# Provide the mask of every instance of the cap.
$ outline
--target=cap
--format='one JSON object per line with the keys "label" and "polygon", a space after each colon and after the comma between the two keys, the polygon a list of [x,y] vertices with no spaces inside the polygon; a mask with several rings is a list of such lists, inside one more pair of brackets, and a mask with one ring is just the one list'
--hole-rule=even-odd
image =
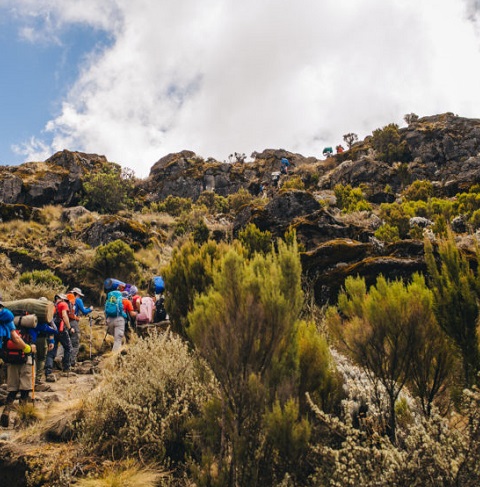
{"label": "cap", "polygon": [[84,295],[81,290],[80,288],[76,287],[74,287],[71,291],[71,293],[75,293],[83,297],[84,297]]}
{"label": "cap", "polygon": [[67,300],[68,299],[66,295],[62,293],[59,293],[55,295],[54,299],[58,298],[57,297],[63,300]]}

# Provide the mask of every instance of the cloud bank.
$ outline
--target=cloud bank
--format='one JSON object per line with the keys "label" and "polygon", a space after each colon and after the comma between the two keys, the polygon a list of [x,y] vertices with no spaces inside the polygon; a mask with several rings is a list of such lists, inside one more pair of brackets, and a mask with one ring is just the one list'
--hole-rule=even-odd
{"label": "cloud bank", "polygon": [[22,146],[28,160],[35,160],[65,148],[103,154],[110,160],[134,169],[138,176],[146,176],[154,162],[168,153],[189,149],[202,156],[225,160],[233,151],[249,153],[267,148],[281,148],[307,155],[319,156],[324,146],[341,143],[343,133],[354,132],[362,138],[377,128],[392,122],[403,124],[403,114],[414,112],[421,116],[450,111],[466,117],[480,117],[480,80],[479,0],[423,0],[361,0],[272,0],[235,2],[228,0],[178,0],[173,2],[114,0],[0,0],[0,5],[23,22],[22,35],[34,42],[61,42],[62,32],[77,23],[105,31],[111,40],[108,46],[93,52],[84,62],[78,79],[62,103],[60,112],[45,124],[45,134],[33,137]]}

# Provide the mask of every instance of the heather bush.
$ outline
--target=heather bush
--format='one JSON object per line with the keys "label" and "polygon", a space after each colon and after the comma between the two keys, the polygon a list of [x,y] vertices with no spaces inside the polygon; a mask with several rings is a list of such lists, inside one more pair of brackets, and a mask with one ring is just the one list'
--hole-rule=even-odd
{"label": "heather bush", "polygon": [[349,183],[345,186],[338,184],[334,187],[334,191],[337,203],[337,207],[341,209],[344,213],[348,213],[356,211],[371,211],[371,205],[367,202],[363,193],[360,188],[353,188]]}
{"label": "heather bush", "polygon": [[408,187],[403,191],[403,195],[406,200],[413,201],[426,201],[433,196],[433,186],[431,182],[427,180],[416,180]]}
{"label": "heather bush", "polygon": [[89,451],[114,459],[134,457],[144,461],[150,460],[165,464],[185,460],[191,445],[188,432],[188,422],[201,414],[203,406],[216,389],[213,377],[206,367],[181,339],[168,333],[137,341],[126,354],[116,356],[114,367],[104,371],[101,383],[87,398],[83,407],[83,420],[79,428],[81,441]]}
{"label": "heather bush", "polygon": [[128,282],[134,282],[138,272],[138,266],[136,262],[133,250],[130,246],[121,240],[117,240],[100,246],[96,249],[91,268],[92,273],[100,277],[102,280],[112,276]]}
{"label": "heather bush", "polygon": [[384,224],[375,231],[374,236],[381,241],[385,242],[390,243],[396,242],[400,240],[398,227],[388,224]]}
{"label": "heather bush", "polygon": [[273,241],[272,234],[267,230],[262,232],[254,223],[250,223],[238,233],[238,239],[242,244],[250,257],[251,256],[256,253],[261,253],[265,254],[271,251]]}
{"label": "heather bush", "polygon": [[165,212],[173,216],[178,216],[184,212],[190,211],[192,207],[192,203],[191,199],[168,195],[163,201],[151,204],[152,211]]}
{"label": "heather bush", "polygon": [[53,286],[57,286],[62,285],[62,280],[57,276],[49,269],[45,270],[36,270],[29,272],[25,272],[20,275],[19,280],[19,284],[44,284]]}

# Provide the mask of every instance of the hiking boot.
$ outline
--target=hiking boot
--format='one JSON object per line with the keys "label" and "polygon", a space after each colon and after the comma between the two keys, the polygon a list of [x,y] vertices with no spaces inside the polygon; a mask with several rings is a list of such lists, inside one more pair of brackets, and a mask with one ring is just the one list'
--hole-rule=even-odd
{"label": "hiking boot", "polygon": [[56,382],[56,376],[54,374],[50,374],[48,375],[47,375],[45,380],[47,381],[45,382],[51,382],[49,383]]}
{"label": "hiking boot", "polygon": [[0,425],[3,427],[7,428],[9,426],[10,414],[10,410],[11,408],[8,404],[4,409],[2,414],[0,418]]}

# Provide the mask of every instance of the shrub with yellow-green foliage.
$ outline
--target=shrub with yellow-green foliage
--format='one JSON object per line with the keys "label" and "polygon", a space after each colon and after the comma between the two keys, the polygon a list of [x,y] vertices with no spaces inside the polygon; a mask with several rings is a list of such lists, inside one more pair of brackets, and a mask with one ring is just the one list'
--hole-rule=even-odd
{"label": "shrub with yellow-green foliage", "polygon": [[138,266],[136,262],[133,250],[128,244],[119,239],[101,246],[96,249],[91,268],[92,272],[98,276],[103,280],[109,277],[115,276],[115,278],[129,282],[134,282],[138,272]]}
{"label": "shrub with yellow-green foliage", "polygon": [[192,200],[189,198],[184,198],[171,195],[168,195],[163,201],[151,204],[151,210],[159,212],[165,212],[173,216],[178,216],[185,212],[191,211],[192,206]]}
{"label": "shrub with yellow-green foliage", "polygon": [[245,248],[250,256],[256,253],[261,253],[265,254],[271,251],[273,242],[272,233],[268,231],[261,231],[254,223],[250,223],[238,233],[238,239]]}
{"label": "shrub with yellow-green foliage", "polygon": [[388,224],[384,224],[375,231],[374,236],[381,241],[385,242],[390,243],[396,242],[400,240],[399,231],[398,227]]}
{"label": "shrub with yellow-green foliage", "polygon": [[192,309],[195,295],[206,291],[213,281],[213,270],[216,262],[228,247],[224,244],[219,244],[213,241],[208,241],[201,246],[189,240],[180,247],[174,248],[169,264],[163,269],[161,273],[168,285],[165,293],[167,309],[172,327],[174,331],[184,336],[189,325],[187,315]]}
{"label": "shrub with yellow-green foliage", "polygon": [[203,191],[200,195],[195,204],[198,206],[205,206],[211,214],[222,213],[227,213],[229,210],[229,204],[228,199],[215,193],[214,191]]}
{"label": "shrub with yellow-green foliage", "polygon": [[404,190],[403,195],[406,200],[413,201],[426,201],[433,196],[433,186],[431,182],[427,180],[416,180],[408,187]]}
{"label": "shrub with yellow-green foliage", "polygon": [[292,176],[284,181],[281,187],[281,190],[288,190],[292,189],[301,190],[305,190],[305,185],[303,181],[300,177],[301,176]]}
{"label": "shrub with yellow-green foliage", "polygon": [[333,188],[337,203],[337,207],[341,209],[344,213],[348,213],[356,211],[371,211],[371,205],[367,202],[361,188],[352,188],[351,184],[344,185],[338,184]]}
{"label": "shrub with yellow-green foliage", "polygon": [[188,427],[189,422],[199,415],[206,401],[216,393],[216,386],[212,375],[196,354],[191,352],[187,344],[179,338],[169,333],[154,335],[136,342],[125,355],[118,355],[112,368],[103,372],[103,380],[95,390],[90,393],[83,406],[82,414],[83,420],[79,428],[80,440],[88,450],[112,459],[133,457],[145,461],[153,461],[167,465],[171,462],[185,461],[191,443]]}
{"label": "shrub with yellow-green foliage", "polygon": [[19,280],[19,284],[44,284],[54,286],[62,285],[62,280],[52,272],[49,268],[45,270],[36,270],[29,272],[25,272],[20,275]]}

